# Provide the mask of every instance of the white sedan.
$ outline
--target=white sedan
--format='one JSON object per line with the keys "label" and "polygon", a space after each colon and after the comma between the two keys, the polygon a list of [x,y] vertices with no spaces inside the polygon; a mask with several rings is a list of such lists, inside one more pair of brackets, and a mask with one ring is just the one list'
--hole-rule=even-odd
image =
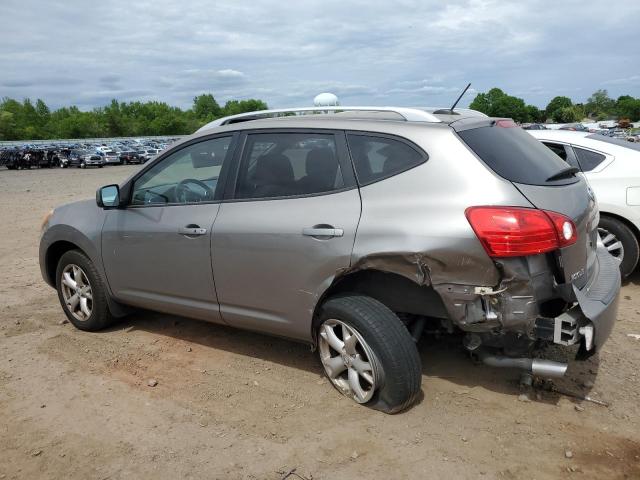
{"label": "white sedan", "polygon": [[543,143],[569,164],[580,169],[585,175],[598,201],[601,216],[599,228],[602,240],[611,254],[621,259],[621,270],[623,277],[627,277],[636,267],[640,254],[639,242],[640,236],[640,144],[600,135],[583,132],[556,130],[533,130],[527,132]]}

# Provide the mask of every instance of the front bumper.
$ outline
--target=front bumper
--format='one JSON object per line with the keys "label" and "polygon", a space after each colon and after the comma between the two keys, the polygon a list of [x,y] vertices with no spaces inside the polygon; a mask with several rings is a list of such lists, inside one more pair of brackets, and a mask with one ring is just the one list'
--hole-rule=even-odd
{"label": "front bumper", "polygon": [[597,259],[595,271],[587,285],[581,289],[574,286],[573,291],[576,301],[573,307],[554,319],[541,318],[536,321],[537,337],[563,345],[581,344],[580,353],[583,357],[592,355],[602,347],[611,333],[617,316],[619,295],[621,284],[619,261],[609,254],[604,246],[598,244],[597,251]]}

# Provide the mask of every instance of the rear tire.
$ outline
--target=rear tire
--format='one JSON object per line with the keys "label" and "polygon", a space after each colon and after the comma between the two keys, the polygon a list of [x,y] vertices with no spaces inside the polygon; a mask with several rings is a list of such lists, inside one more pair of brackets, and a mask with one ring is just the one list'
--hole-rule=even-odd
{"label": "rear tire", "polygon": [[319,318],[320,324],[318,331],[319,355],[327,376],[335,387],[346,396],[377,410],[392,414],[407,409],[416,401],[421,391],[421,361],[415,344],[409,332],[394,312],[378,301],[370,297],[359,295],[332,297],[322,305]]}
{"label": "rear tire", "polygon": [[[619,257],[622,256],[622,261],[620,265],[621,275],[623,279],[629,276],[636,268],[640,255],[640,249],[637,238],[631,229],[621,221],[611,217],[606,216],[602,216],[599,225],[600,234],[603,242],[612,255]],[[622,251],[616,248],[615,240],[605,241],[608,233],[612,234],[622,245]]]}
{"label": "rear tire", "polygon": [[56,287],[61,305],[68,319],[76,328],[87,331],[98,331],[113,323],[114,319],[108,308],[107,291],[101,278],[95,266],[87,256],[79,250],[70,250],[62,255],[56,270]]}

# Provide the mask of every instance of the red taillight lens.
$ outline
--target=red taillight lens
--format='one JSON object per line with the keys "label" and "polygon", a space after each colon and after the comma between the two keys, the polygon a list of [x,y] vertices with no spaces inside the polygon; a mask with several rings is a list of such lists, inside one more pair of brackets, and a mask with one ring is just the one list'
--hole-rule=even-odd
{"label": "red taillight lens", "polygon": [[577,239],[575,224],[567,217],[558,213],[529,208],[513,207],[470,207],[464,212],[472,227],[488,254],[492,257],[507,257],[533,255],[552,251],[575,243]]}

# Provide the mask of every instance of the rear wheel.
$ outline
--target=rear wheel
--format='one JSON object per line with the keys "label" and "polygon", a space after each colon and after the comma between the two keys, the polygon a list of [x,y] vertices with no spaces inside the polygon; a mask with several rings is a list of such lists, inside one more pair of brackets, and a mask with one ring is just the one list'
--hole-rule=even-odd
{"label": "rear wheel", "polygon": [[601,216],[598,230],[601,240],[611,255],[621,260],[620,268],[622,277],[626,279],[636,268],[640,254],[640,249],[637,238],[631,229],[621,221],[607,216]]}
{"label": "rear wheel", "polygon": [[56,286],[61,305],[69,321],[77,328],[88,331],[96,331],[104,328],[113,322],[113,318],[108,308],[106,289],[97,270],[89,258],[78,250],[71,250],[62,255],[56,270]]}
{"label": "rear wheel", "polygon": [[420,392],[421,378],[421,362],[414,342],[407,329],[393,312],[377,300],[366,296],[354,295],[331,298],[322,305],[318,335],[318,352],[327,377],[340,392],[357,402],[388,413],[395,413],[406,409],[416,401]]}

